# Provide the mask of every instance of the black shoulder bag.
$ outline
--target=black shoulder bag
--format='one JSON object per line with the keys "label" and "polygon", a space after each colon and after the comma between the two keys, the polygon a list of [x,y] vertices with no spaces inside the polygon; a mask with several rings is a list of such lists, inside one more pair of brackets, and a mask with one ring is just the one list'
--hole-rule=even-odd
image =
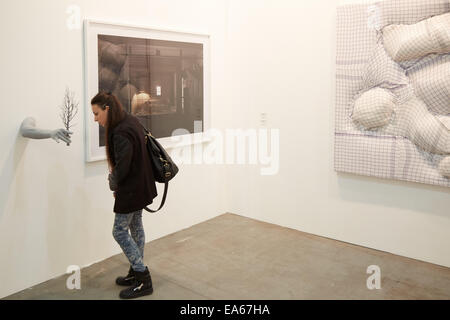
{"label": "black shoulder bag", "polygon": [[168,188],[168,182],[178,173],[179,169],[162,146],[160,144],[151,134],[145,127],[143,127],[145,131],[146,148],[148,152],[150,159],[152,167],[154,177],[157,182],[165,184],[163,197],[160,206],[157,210],[152,210],[147,207],[144,208],[146,211],[154,213],[160,210],[163,206],[165,202],[166,197]]}

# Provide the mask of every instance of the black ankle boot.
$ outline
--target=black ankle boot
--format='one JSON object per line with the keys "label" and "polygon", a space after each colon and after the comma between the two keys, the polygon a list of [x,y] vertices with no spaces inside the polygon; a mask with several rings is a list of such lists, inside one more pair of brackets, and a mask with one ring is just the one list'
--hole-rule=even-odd
{"label": "black ankle boot", "polygon": [[146,270],[143,272],[134,271],[135,277],[135,283],[130,287],[121,291],[120,294],[120,298],[125,299],[131,299],[143,296],[153,294],[152,282],[150,274],[148,269],[146,266]]}
{"label": "black ankle boot", "polygon": [[135,280],[135,276],[134,271],[130,265],[130,268],[128,272],[128,275],[124,277],[117,277],[116,282],[117,285],[124,286],[131,286],[134,284]]}

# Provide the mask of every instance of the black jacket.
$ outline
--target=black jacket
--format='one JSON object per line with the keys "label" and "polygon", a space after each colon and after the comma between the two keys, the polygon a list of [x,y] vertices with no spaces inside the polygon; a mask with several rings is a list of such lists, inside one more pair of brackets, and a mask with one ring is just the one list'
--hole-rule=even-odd
{"label": "black jacket", "polygon": [[132,115],[127,114],[125,118],[121,121],[109,132],[108,141],[111,158],[114,167],[109,177],[110,190],[115,191],[115,196],[114,213],[130,213],[139,210],[152,203],[157,194],[156,187],[149,156],[146,149],[143,127],[142,127],[137,118]]}

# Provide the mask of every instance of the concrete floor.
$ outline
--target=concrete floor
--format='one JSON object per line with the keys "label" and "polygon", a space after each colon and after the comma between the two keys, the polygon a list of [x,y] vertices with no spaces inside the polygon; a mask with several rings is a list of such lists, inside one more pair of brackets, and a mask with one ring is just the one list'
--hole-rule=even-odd
{"label": "concrete floor", "polygon": [[[145,262],[149,267],[153,281],[154,293],[141,299],[225,299],[396,299],[450,299],[450,268],[435,265],[317,236],[228,213],[148,243],[145,248]],[[118,299],[119,291],[124,288],[115,285],[114,281],[117,276],[126,274],[129,266],[125,256],[120,254],[81,270],[81,290],[66,290],[66,281],[69,275],[59,277],[9,296],[3,299]],[[381,289],[369,290],[365,284],[369,275],[366,271],[369,265],[378,265],[381,270]]]}

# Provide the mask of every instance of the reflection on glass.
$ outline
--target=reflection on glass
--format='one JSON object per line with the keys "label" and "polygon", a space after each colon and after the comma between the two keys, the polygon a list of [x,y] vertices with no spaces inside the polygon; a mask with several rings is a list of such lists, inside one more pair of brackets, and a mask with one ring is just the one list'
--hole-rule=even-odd
{"label": "reflection on glass", "polygon": [[[194,132],[194,121],[203,121],[203,44],[149,39],[134,38],[105,35],[98,35],[99,90],[110,91],[119,98],[126,111],[136,116],[145,127],[156,137],[167,137],[172,135],[173,130],[183,128],[192,133]],[[104,129],[100,127],[100,146],[104,146]]]}

